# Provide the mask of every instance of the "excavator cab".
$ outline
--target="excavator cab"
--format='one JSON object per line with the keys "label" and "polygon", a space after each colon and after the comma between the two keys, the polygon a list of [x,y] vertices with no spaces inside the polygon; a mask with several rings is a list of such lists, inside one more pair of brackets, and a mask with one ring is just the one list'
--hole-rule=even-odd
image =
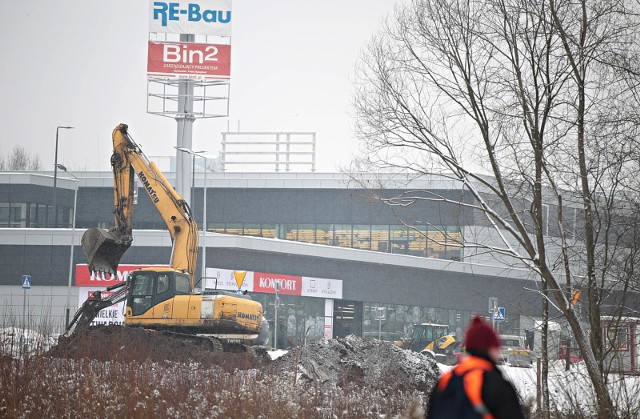
{"label": "excavator cab", "polygon": [[177,295],[190,295],[190,284],[188,275],[173,271],[169,268],[155,270],[147,269],[134,271],[129,277],[130,287],[127,303],[127,316],[143,316],[153,318],[170,318],[172,315],[172,304],[166,302]]}

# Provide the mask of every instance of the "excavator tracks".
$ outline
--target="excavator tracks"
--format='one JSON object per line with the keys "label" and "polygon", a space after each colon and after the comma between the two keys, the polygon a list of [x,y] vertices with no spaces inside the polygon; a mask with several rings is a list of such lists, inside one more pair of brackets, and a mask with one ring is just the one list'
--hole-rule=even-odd
{"label": "excavator tracks", "polygon": [[269,356],[265,347],[254,347],[238,343],[224,341],[213,336],[203,335],[195,335],[170,331],[161,331],[160,334],[182,340],[189,341],[207,348],[211,351],[215,351],[231,353],[248,353],[254,357],[265,356]]}

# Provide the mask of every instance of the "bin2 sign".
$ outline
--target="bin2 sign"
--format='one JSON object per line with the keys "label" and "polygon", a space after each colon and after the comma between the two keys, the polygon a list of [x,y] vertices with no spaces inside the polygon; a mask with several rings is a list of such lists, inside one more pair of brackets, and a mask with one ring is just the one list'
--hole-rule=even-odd
{"label": "bin2 sign", "polygon": [[214,79],[220,79],[225,80],[230,78],[230,45],[221,45],[190,43],[162,42],[148,41],[148,67],[147,71],[149,76],[155,76],[175,78]]}

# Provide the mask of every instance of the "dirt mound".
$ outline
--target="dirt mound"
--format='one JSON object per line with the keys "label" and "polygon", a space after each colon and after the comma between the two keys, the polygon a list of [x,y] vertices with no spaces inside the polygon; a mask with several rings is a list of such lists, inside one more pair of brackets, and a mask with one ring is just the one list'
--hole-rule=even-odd
{"label": "dirt mound", "polygon": [[57,344],[44,355],[59,358],[87,358],[102,361],[117,360],[124,361],[181,362],[185,363],[196,362],[206,366],[217,365],[232,370],[236,368],[248,369],[260,367],[271,360],[266,356],[256,356],[252,353],[247,352],[231,353],[223,352],[215,346],[200,339],[191,340],[177,337],[161,332],[157,332],[145,329],[112,325],[92,326],[86,330],[75,333],[70,337],[60,337]]}
{"label": "dirt mound", "polygon": [[353,336],[349,336],[343,339],[324,340],[293,350],[264,368],[273,374],[297,374],[296,379],[343,387],[351,384],[389,391],[399,390],[404,391],[416,390],[425,393],[429,393],[439,375],[439,369],[434,361],[420,354],[395,347],[391,343],[374,340],[366,340]]}
{"label": "dirt mound", "polygon": [[295,380],[302,383],[332,387],[344,387],[352,385],[380,390],[384,392],[399,391],[429,393],[439,374],[439,369],[433,360],[417,353],[398,348],[389,343],[375,340],[365,340],[351,335],[343,339],[324,340],[293,349],[273,362],[268,356],[257,356],[252,352],[238,353],[223,352],[204,344],[199,340],[182,339],[149,330],[113,325],[92,327],[67,338],[63,337],[44,355],[59,358],[87,358],[102,361],[121,361],[198,363],[205,367],[217,366],[232,373],[235,369],[257,369],[266,374],[283,378],[287,377],[288,382]]}

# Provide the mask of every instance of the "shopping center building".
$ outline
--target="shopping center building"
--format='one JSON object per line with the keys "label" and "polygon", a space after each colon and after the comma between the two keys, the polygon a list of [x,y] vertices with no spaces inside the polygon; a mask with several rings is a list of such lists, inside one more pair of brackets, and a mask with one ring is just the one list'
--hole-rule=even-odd
{"label": "shopping center building", "polygon": [[[466,234],[483,235],[484,227],[462,203],[472,199],[462,187],[437,175],[415,180],[403,176],[358,174],[358,178],[339,173],[208,173],[206,199],[203,203],[203,176],[195,177],[191,208],[200,227],[204,208],[207,216],[205,288],[237,289],[234,272],[246,272],[242,287],[263,304],[272,329],[277,310],[278,347],[283,347],[297,341],[354,334],[391,340],[406,334],[414,323],[427,322],[447,324],[460,336],[471,315],[478,313],[487,314],[490,300],[505,308],[505,320],[499,324],[503,333],[522,334],[541,313],[541,301],[538,293],[539,281],[528,271],[500,261],[485,252],[473,252],[460,246]],[[0,295],[5,323],[29,321],[36,323],[46,321],[59,329],[64,326],[67,305],[72,314],[90,291],[123,280],[130,269],[150,264],[167,265],[171,252],[171,240],[163,222],[143,189],[139,187],[134,212],[134,243],[121,260],[119,275],[103,277],[89,274],[80,245],[81,234],[89,227],[107,228],[113,224],[113,175],[109,172],[74,172],[77,182],[65,173],[58,175],[55,194],[58,211],[53,211],[53,174],[45,172],[0,172]],[[378,199],[418,190],[435,191],[442,200],[419,200],[391,207]],[[122,322],[122,307],[113,308],[98,318],[100,322]],[[74,199],[77,186],[75,229],[73,225]],[[200,253],[197,271],[200,279],[202,258]],[[31,288],[23,287],[26,274]]]}

